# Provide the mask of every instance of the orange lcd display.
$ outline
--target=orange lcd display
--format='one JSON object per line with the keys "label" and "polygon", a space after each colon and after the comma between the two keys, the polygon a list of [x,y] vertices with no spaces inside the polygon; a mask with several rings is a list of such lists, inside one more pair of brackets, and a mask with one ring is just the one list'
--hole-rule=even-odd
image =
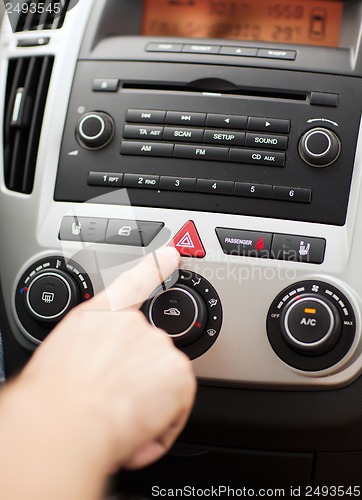
{"label": "orange lcd display", "polygon": [[343,2],[339,0],[144,0],[143,34],[153,36],[232,39],[241,40],[328,46],[334,47],[338,46],[342,20]]}

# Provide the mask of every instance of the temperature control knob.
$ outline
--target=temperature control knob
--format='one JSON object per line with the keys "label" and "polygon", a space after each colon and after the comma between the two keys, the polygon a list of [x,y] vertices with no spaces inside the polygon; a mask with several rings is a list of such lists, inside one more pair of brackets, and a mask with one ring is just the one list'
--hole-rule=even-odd
{"label": "temperature control knob", "polygon": [[175,344],[192,359],[196,358],[206,352],[215,342],[220,332],[222,321],[222,308],[219,296],[211,284],[203,277],[190,271],[178,270],[173,273],[153,294],[142,306],[142,310],[149,322],[156,327],[166,331],[172,338]]}
{"label": "temperature control knob", "polygon": [[79,143],[84,147],[88,149],[100,149],[106,146],[110,142],[113,137],[115,128],[113,119],[106,112],[90,112],[83,116],[79,122],[76,129],[76,136]]}
{"label": "temperature control knob", "polygon": [[325,128],[313,128],[305,133],[302,137],[299,144],[299,152],[302,159],[311,166],[318,167],[325,167],[330,165],[338,159],[341,151],[341,144],[340,140],[336,134],[330,130]]}

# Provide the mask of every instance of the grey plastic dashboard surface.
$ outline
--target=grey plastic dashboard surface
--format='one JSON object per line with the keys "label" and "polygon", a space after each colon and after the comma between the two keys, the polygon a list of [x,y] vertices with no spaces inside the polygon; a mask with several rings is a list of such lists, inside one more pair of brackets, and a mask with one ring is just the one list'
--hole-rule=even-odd
{"label": "grey plastic dashboard surface", "polygon": [[[0,264],[3,294],[10,328],[20,346],[31,351],[35,347],[25,336],[14,310],[14,296],[18,279],[27,267],[45,256],[62,254],[77,261],[90,275],[95,291],[99,291],[121,272],[144,254],[143,249],[96,244],[81,245],[73,242],[59,242],[58,235],[61,220],[65,215],[161,221],[166,225],[146,252],[166,243],[190,218],[194,221],[207,252],[206,258],[202,260],[183,258],[182,267],[201,274],[212,283],[221,298],[224,310],[224,322],[219,338],[208,352],[193,362],[198,376],[204,383],[273,389],[324,389],[344,386],[356,379],[361,373],[361,327],[362,285],[359,273],[362,233],[359,229],[362,217],[361,178],[362,152],[361,131],[358,129],[358,141],[346,222],[342,227],[299,221],[195,211],[166,209],[151,207],[129,206],[126,189],[119,192],[125,203],[121,206],[113,204],[106,195],[92,203],[54,202],[54,192],[62,137],[76,65],[86,28],[91,32],[99,11],[105,3],[82,0],[67,16],[67,21],[63,28],[51,34],[51,42],[47,47],[29,48],[17,48],[16,41],[29,35],[11,35],[8,25],[4,22],[1,36],[0,85],[1,95],[4,96],[7,62],[9,58],[41,54],[52,54],[56,57],[48,98],[40,144],[34,189],[31,195],[23,195],[8,191],[4,184],[2,169],[0,175],[1,189],[0,206],[2,233],[0,244]],[[337,365],[321,372],[309,373],[294,369],[281,361],[270,346],[266,333],[266,316],[271,303],[284,288],[300,280],[313,280],[324,281],[342,290],[351,302],[356,314],[357,334],[351,350]],[[320,265],[229,256],[222,252],[215,233],[215,226],[321,238],[327,241],[324,263]],[[87,53],[88,34],[81,55],[90,58],[105,53],[102,41]],[[344,49],[338,54],[348,67],[350,54]],[[286,66],[284,62],[274,64],[276,68]],[[94,13],[88,25],[88,19],[94,6]],[[3,98],[0,103],[0,115],[3,110]],[[92,111],[85,106],[79,112]]]}

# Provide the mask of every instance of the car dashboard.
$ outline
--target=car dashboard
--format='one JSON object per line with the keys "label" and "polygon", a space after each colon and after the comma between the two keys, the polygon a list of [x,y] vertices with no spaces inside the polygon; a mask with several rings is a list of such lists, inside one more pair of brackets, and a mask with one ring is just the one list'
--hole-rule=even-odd
{"label": "car dashboard", "polygon": [[361,44],[362,6],[358,0],[243,1],[175,0],[66,0],[44,2],[7,3],[0,36],[0,138],[3,153],[0,158],[0,265],[4,354],[7,377],[15,375],[53,328],[72,307],[91,298],[143,256],[166,244],[176,246],[182,257],[181,266],[141,307],[149,322],[169,332],[177,346],[191,358],[199,384],[197,399],[189,423],[169,456],[144,471],[117,474],[113,489],[150,495],[154,484],[167,488],[186,486],[283,487],[290,495],[308,487],[359,487],[362,452],[362,367],[360,250],[362,246],[361,168],[362,53]]}

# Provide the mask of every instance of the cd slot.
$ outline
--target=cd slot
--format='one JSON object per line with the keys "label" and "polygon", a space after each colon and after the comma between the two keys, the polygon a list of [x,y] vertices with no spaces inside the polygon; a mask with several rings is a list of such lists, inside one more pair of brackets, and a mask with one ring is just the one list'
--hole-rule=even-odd
{"label": "cd slot", "polygon": [[189,85],[153,83],[155,84],[145,83],[122,82],[122,91],[132,91],[172,93],[193,94],[212,94],[225,95],[228,97],[251,97],[282,100],[293,101],[307,101],[311,93],[293,93],[281,90],[268,89],[246,88],[228,87],[225,85],[218,88],[217,85],[207,85],[203,86],[190,84]]}

